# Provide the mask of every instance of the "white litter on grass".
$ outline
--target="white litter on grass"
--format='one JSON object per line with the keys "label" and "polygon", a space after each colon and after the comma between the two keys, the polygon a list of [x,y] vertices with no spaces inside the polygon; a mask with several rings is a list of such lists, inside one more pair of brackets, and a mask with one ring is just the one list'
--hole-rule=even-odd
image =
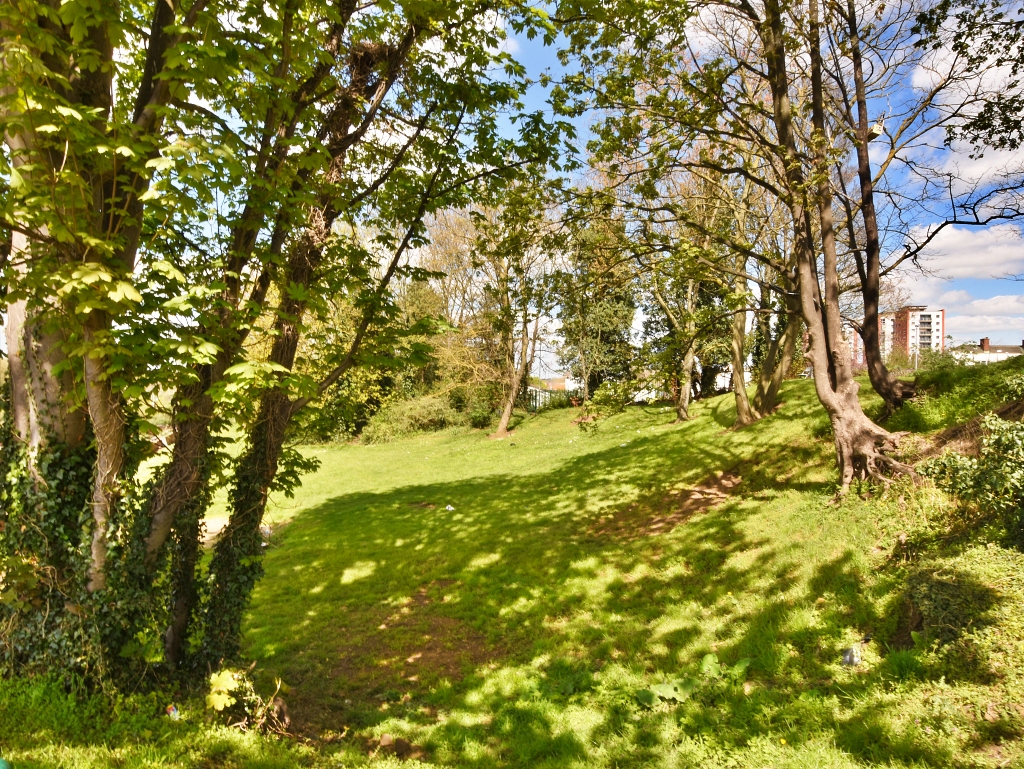
{"label": "white litter on grass", "polygon": [[454,511],[455,509],[451,504],[447,505],[445,509],[448,511]]}

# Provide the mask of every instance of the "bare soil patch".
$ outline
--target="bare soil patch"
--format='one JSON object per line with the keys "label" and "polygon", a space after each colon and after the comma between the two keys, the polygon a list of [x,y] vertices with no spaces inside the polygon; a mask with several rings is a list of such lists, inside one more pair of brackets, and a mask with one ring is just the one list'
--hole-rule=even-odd
{"label": "bare soil patch", "polygon": [[731,472],[725,472],[714,475],[695,487],[670,492],[660,499],[639,501],[601,518],[588,529],[591,534],[598,537],[608,537],[623,540],[634,540],[666,533],[685,522],[695,514],[711,508],[729,499],[743,480],[739,475]]}

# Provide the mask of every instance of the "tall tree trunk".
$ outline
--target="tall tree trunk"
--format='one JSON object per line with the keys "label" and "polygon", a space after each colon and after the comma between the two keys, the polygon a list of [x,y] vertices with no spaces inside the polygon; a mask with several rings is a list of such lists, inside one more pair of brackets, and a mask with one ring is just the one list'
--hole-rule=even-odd
{"label": "tall tree trunk", "polygon": [[527,374],[527,367],[529,360],[529,320],[527,312],[524,310],[520,340],[519,364],[513,368],[508,391],[499,423],[491,438],[501,438],[508,435],[508,427],[522,383]]}
{"label": "tall tree trunk", "polygon": [[[229,501],[230,517],[216,544],[210,566],[212,593],[205,613],[204,630],[205,653],[209,662],[216,666],[222,661],[233,659],[238,653],[243,615],[254,586],[263,573],[262,558],[263,541],[260,529],[272,482],[277,472],[290,412],[291,403],[284,392],[275,389],[267,392],[261,399],[258,418],[248,435],[246,448],[239,460]],[[287,346],[278,337],[270,359],[283,365]]]}
{"label": "tall tree trunk", "polygon": [[746,388],[745,373],[745,353],[744,344],[746,332],[746,312],[734,312],[732,324],[731,345],[732,388],[735,396],[737,414],[734,427],[741,427],[751,424],[759,419],[760,415],[752,409]]}
{"label": "tall tree trunk", "polygon": [[529,362],[527,368],[527,375],[529,375],[533,370],[536,358],[536,350],[539,338],[540,328],[540,317],[538,316],[534,322],[533,330],[531,335],[529,349],[530,347]]}
{"label": "tall tree trunk", "polygon": [[[87,413],[75,400],[74,372],[66,365],[65,334],[37,308],[30,308],[26,300],[18,300],[8,306],[5,331],[8,354],[10,384],[12,397],[12,418],[14,433],[27,447],[31,463],[47,442],[52,440],[72,448],[80,447],[86,439]],[[17,257],[25,251],[25,237],[19,233],[13,233],[12,261],[18,264]],[[63,365],[63,372],[55,371]]]}
{"label": "tall tree trunk", "polygon": [[[827,303],[838,298],[838,278],[833,261],[826,260],[824,302],[820,285],[809,217],[805,203],[806,186],[792,125],[792,108],[789,97],[785,24],[778,0],[766,0],[765,17],[759,28],[765,52],[766,67],[773,100],[773,115],[784,164],[794,236],[800,303],[809,338],[808,356],[813,367],[816,392],[830,419],[834,434],[841,485],[839,493],[845,493],[854,477],[880,474],[880,464],[907,473],[910,469],[886,456],[883,452],[894,447],[895,437],[876,425],[863,414],[858,397],[858,385],[849,374],[850,364],[838,323],[838,306]],[[820,57],[816,0],[811,1],[813,99],[815,112],[820,109]],[[827,170],[819,168],[818,172],[827,175]]]}
{"label": "tall tree trunk", "polygon": [[694,281],[690,279],[687,286],[687,319],[685,330],[658,288],[656,280],[652,289],[653,296],[665,314],[673,337],[678,341],[685,343],[683,360],[678,372],[679,386],[675,394],[674,401],[677,422],[687,421],[689,417],[688,409],[692,393],[692,380],[695,357],[693,350],[695,327],[693,316],[693,304],[695,300],[695,290]]}
{"label": "tall tree trunk", "polygon": [[678,374],[679,385],[674,404],[676,415],[676,423],[690,420],[689,407],[692,395],[692,381],[695,357],[691,344],[686,350]]}
{"label": "tall tree trunk", "polygon": [[174,421],[172,427],[174,439],[170,462],[160,472],[150,498],[150,530],[145,542],[145,565],[151,570],[162,547],[171,533],[176,516],[182,508],[188,504],[204,485],[203,459],[209,446],[211,422],[214,416],[214,404],[209,389],[215,381],[219,381],[229,357],[222,353],[215,365],[203,364],[195,368],[197,381],[181,386],[175,394],[173,411]]}
{"label": "tall tree trunk", "polygon": [[[105,359],[87,354],[84,369],[88,406],[97,448],[96,466],[91,504],[93,521],[91,559],[88,571],[88,590],[94,592],[104,589],[107,581],[106,567],[108,544],[108,529],[119,495],[119,479],[124,466],[125,420],[119,396],[113,391],[108,378]],[[85,340],[89,345],[102,344],[100,335],[109,322],[104,313],[94,310],[86,326]]]}
{"label": "tall tree trunk", "polygon": [[787,323],[780,337],[772,340],[768,353],[763,363],[757,391],[754,400],[754,408],[763,416],[773,413],[778,404],[778,395],[782,382],[792,363],[795,353],[796,340],[799,332],[799,309],[789,312]]}
{"label": "tall tree trunk", "polygon": [[[899,408],[905,399],[913,394],[913,386],[898,379],[887,369],[882,357],[879,335],[880,255],[880,241],[876,210],[873,197],[873,180],[868,147],[869,120],[856,6],[853,0],[849,0],[847,8],[856,102],[858,111],[855,141],[861,197],[861,211],[865,232],[865,264],[859,264],[864,315],[861,333],[864,342],[865,360],[872,386],[891,409]],[[861,254],[855,246],[854,253],[859,263]]]}
{"label": "tall tree trunk", "polygon": [[[210,497],[208,484],[204,483],[199,491],[192,496],[174,518],[172,532],[174,546],[171,561],[171,613],[170,622],[164,634],[165,660],[173,666],[181,665],[186,656],[186,644],[199,600],[199,592],[196,581],[196,571],[201,551],[201,536],[204,518]],[[202,475],[204,480],[208,479],[208,455],[204,453]]]}
{"label": "tall tree trunk", "polygon": [[[212,589],[204,620],[204,638],[207,661],[214,665],[237,655],[244,611],[253,588],[263,572],[262,561],[263,540],[260,529],[272,483],[276,475],[293,404],[282,387],[272,387],[262,394],[257,418],[247,436],[246,447],[236,466],[235,482],[229,496],[230,517],[216,544],[210,566]],[[306,300],[294,298],[286,293],[282,299],[275,324],[275,338],[267,361],[289,371],[293,368],[300,336],[300,324],[306,308]],[[284,285],[310,286],[322,256],[321,250],[329,232],[329,222],[317,221],[320,226],[308,230],[292,251],[284,276]]]}

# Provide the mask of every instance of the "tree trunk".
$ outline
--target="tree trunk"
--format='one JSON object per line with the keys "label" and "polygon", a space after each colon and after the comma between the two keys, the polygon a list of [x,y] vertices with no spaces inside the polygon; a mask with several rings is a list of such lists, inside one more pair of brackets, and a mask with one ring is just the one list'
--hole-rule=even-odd
{"label": "tree trunk", "polygon": [[[809,216],[805,205],[806,185],[793,132],[785,40],[786,30],[778,0],[766,0],[764,21],[758,26],[764,46],[768,77],[773,99],[773,116],[783,157],[792,220],[801,312],[807,327],[809,342],[808,356],[812,364],[816,392],[829,417],[834,432],[841,494],[847,491],[854,477],[879,476],[881,464],[895,470],[913,472],[908,468],[882,453],[894,447],[895,437],[876,425],[863,414],[858,397],[859,386],[850,375],[850,359],[839,328],[838,281],[835,262],[827,253],[824,268],[825,290],[823,298],[818,277]],[[811,0],[811,49],[813,108],[816,126],[823,124],[820,57],[816,0]],[[827,170],[819,165],[817,171],[828,179]]]}
{"label": "tree trunk", "polygon": [[773,339],[767,336],[768,346],[760,370],[757,388],[752,403],[753,408],[759,413],[765,415],[770,414],[774,404],[767,403],[767,395],[779,363],[777,359],[781,349],[783,349],[789,327],[788,321],[787,326],[779,337]]}
{"label": "tree trunk", "polygon": [[[271,487],[277,472],[287,428],[293,413],[293,404],[283,387],[272,387],[263,393],[257,418],[247,436],[246,447],[236,466],[235,482],[229,496],[230,518],[216,544],[210,566],[212,590],[204,618],[204,653],[209,664],[216,665],[237,655],[244,611],[256,583],[263,573],[262,558],[263,540],[260,529]],[[284,273],[284,285],[310,286],[322,261],[322,248],[329,235],[332,218],[321,211],[290,254]],[[284,293],[275,323],[275,335],[268,361],[290,372],[293,368],[301,332],[300,324],[306,309],[306,300]],[[397,264],[396,256],[384,279],[389,281]],[[350,360],[361,337],[358,333],[349,355]],[[361,327],[364,332],[369,321],[365,315]],[[180,644],[184,637],[178,634],[175,639]]]}
{"label": "tree trunk", "polygon": [[[179,388],[175,395],[173,412],[174,418],[173,428],[174,441],[171,460],[160,473],[150,499],[150,531],[145,542],[145,565],[151,570],[161,549],[171,532],[177,514],[204,486],[203,460],[209,444],[210,426],[214,413],[214,404],[208,388],[221,377],[215,375],[213,366],[201,365],[196,368],[198,381]],[[217,363],[223,364],[223,354]],[[222,370],[227,366],[217,365]]]}
{"label": "tree trunk", "polygon": [[691,344],[684,354],[683,361],[679,373],[679,385],[675,400],[676,422],[684,422],[690,419],[688,411],[692,393],[692,380],[695,357]]}
{"label": "tree trunk", "polygon": [[778,393],[786,374],[791,366],[795,353],[795,346],[800,324],[798,312],[791,312],[788,316],[787,324],[781,336],[772,341],[766,358],[763,364],[757,392],[754,399],[754,408],[763,416],[773,413],[778,404]]}
{"label": "tree trunk", "polygon": [[[109,523],[119,497],[119,480],[124,465],[125,421],[119,396],[114,392],[107,377],[106,360],[88,354],[85,358],[84,374],[90,417],[96,442],[97,456],[91,505],[93,520],[91,559],[88,571],[88,588],[91,593],[105,588],[107,579],[106,570]],[[97,330],[110,323],[100,311],[93,310],[86,325],[85,337],[87,344],[94,345],[102,342],[97,337]]]}
{"label": "tree trunk", "polygon": [[540,317],[538,316],[534,322],[534,326],[531,336],[529,348],[530,348],[529,361],[527,368],[527,374],[528,376],[533,369],[536,357],[536,349],[539,337],[540,327]]}
{"label": "tree trunk", "polygon": [[[172,666],[179,666],[185,658],[186,645],[199,598],[196,580],[196,569],[201,551],[200,544],[203,520],[210,499],[209,486],[204,483],[200,492],[192,496],[174,519],[172,532],[174,545],[171,561],[171,619],[164,636],[165,658]],[[205,482],[209,476],[208,472],[200,472]],[[204,467],[209,458],[204,453],[202,460]]]}
{"label": "tree trunk", "polygon": [[[19,300],[8,306],[5,332],[8,353],[13,432],[27,446],[30,462],[34,462],[40,450],[51,440],[75,449],[85,442],[87,429],[87,413],[75,400],[74,372],[65,366],[63,372],[55,373],[55,369],[66,362],[64,333],[42,316],[39,310],[29,308],[26,300]],[[13,255],[24,249],[24,235],[13,233]]]}
{"label": "tree trunk", "polygon": [[[262,558],[263,540],[260,529],[268,498],[270,486],[276,474],[289,418],[291,402],[280,390],[270,390],[262,397],[258,419],[248,434],[247,448],[239,460],[229,502],[231,513],[228,523],[218,539],[210,566],[212,593],[205,613],[204,630],[205,654],[208,662],[216,667],[223,661],[235,658],[238,654],[243,615],[254,586],[263,573]],[[279,336],[275,343],[272,358],[279,358],[287,345],[278,344],[282,341]]]}
{"label": "tree trunk", "polygon": [[737,413],[734,427],[742,427],[753,423],[761,417],[752,409],[746,388],[745,375],[745,354],[744,345],[746,329],[746,312],[734,312],[732,325],[731,346],[732,387],[735,397]]}
{"label": "tree trunk", "polygon": [[[861,287],[864,315],[861,333],[864,345],[866,363],[870,380],[875,391],[883,398],[890,409],[899,408],[905,399],[913,394],[913,386],[897,379],[886,367],[882,357],[879,335],[880,243],[877,215],[873,198],[873,181],[868,146],[869,120],[856,8],[853,0],[848,0],[848,18],[856,100],[858,113],[855,141],[861,197],[861,212],[865,230],[865,264],[861,265]],[[854,251],[859,260],[859,252],[855,246]]]}
{"label": "tree trunk", "polygon": [[507,395],[500,420],[492,438],[501,438],[508,435],[508,427],[522,383],[527,374],[529,339],[529,320],[527,314],[524,310],[520,343],[520,364],[513,369],[510,384],[510,389]]}

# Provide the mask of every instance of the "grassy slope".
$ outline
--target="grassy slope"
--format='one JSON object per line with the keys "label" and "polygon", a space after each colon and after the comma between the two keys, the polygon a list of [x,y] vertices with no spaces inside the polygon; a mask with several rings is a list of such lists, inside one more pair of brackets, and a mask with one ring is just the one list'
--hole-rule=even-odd
{"label": "grassy slope", "polygon": [[[247,626],[248,651],[267,680],[278,674],[293,688],[288,697],[298,729],[318,743],[315,751],[209,730],[192,711],[183,722],[121,717],[122,734],[69,728],[82,714],[40,717],[13,684],[0,684],[0,742],[24,766],[339,766],[365,763],[364,739],[387,732],[424,746],[432,763],[449,766],[966,766],[1024,765],[1019,738],[1024,727],[1023,556],[979,543],[960,543],[906,564],[890,550],[898,532],[924,530],[940,508],[925,496],[895,489],[883,498],[831,506],[833,452],[809,382],[788,382],[782,412],[744,431],[726,432],[734,413],[728,396],[698,405],[696,421],[676,426],[661,408],[634,408],[610,420],[595,434],[580,434],[565,410],[529,418],[510,441],[489,441],[481,433],[429,435],[387,445],[317,448],[324,468],[307,480],[298,500],[280,505],[275,516],[285,522],[274,536]],[[706,682],[686,703],[642,708],[636,690],[696,672],[702,656],[713,651],[724,663],[752,659],[747,685]],[[891,653],[878,641],[865,646],[865,664],[854,670],[839,665],[840,650],[867,632],[891,641],[905,635],[907,593],[944,644],[918,653]],[[729,499],[708,511],[693,513],[687,490],[724,470],[743,477]]]}

